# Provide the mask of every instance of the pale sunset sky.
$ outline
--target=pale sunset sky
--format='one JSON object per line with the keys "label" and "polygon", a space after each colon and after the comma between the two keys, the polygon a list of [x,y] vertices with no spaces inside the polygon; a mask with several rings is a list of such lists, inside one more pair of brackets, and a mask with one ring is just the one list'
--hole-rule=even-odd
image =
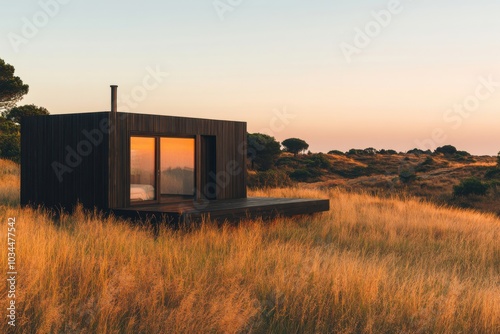
{"label": "pale sunset sky", "polygon": [[[15,67],[17,75],[30,86],[30,92],[20,104],[34,104],[46,107],[53,114],[109,110],[110,83],[119,85],[120,111],[246,121],[250,132],[262,132],[273,135],[279,142],[292,136],[307,140],[313,153],[371,147],[406,151],[415,147],[430,148],[450,144],[474,154],[496,155],[500,147],[500,2],[496,0],[400,0],[325,1],[321,0],[248,0],[120,1],[70,0],[12,1],[2,0],[0,11],[0,57]],[[156,81],[151,75],[152,70],[161,72]]]}

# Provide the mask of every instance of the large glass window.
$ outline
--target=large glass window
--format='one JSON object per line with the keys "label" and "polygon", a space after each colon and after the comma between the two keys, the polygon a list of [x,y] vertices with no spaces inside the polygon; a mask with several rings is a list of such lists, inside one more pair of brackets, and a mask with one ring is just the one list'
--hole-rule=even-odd
{"label": "large glass window", "polygon": [[177,196],[193,196],[195,184],[195,138],[178,138],[162,137],[160,140],[160,169],[161,173],[160,178],[160,192],[162,197]]}
{"label": "large glass window", "polygon": [[156,199],[156,184],[155,173],[156,169],[155,164],[155,143],[156,139],[151,137],[131,137],[130,141],[131,147],[131,164],[130,169],[131,173],[130,177],[130,198],[131,202],[154,200]]}

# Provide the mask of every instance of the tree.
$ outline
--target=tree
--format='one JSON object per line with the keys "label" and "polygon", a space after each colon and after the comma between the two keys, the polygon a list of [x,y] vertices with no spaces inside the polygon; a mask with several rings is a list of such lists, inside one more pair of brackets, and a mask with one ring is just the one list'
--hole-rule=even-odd
{"label": "tree", "polygon": [[370,147],[371,148],[367,148],[363,150],[363,153],[367,155],[376,155],[378,151],[374,148]]}
{"label": "tree", "polygon": [[426,154],[430,154],[433,153],[429,150],[424,151],[424,150],[416,148],[413,149],[406,152],[408,154],[413,154],[418,156]]}
{"label": "tree", "polygon": [[438,147],[435,151],[435,153],[441,153],[447,155],[452,155],[456,153],[457,153],[457,149],[454,146],[450,145],[444,145],[446,146]]}
{"label": "tree", "polygon": [[29,92],[29,86],[22,81],[19,77],[14,76],[15,69],[12,65],[8,64],[2,59],[0,59],[0,157],[7,158],[18,162],[20,158],[20,128],[19,124],[22,116],[41,115],[48,115],[49,113],[47,109],[33,105],[28,105],[15,107],[16,103],[22,99],[25,94]]}
{"label": "tree", "polygon": [[255,165],[257,165],[258,169],[262,171],[270,169],[274,164],[276,160],[281,152],[279,142],[277,142],[275,138],[265,134],[257,133],[252,134],[247,134],[247,156],[251,162],[251,168],[255,170]]}
{"label": "tree", "polygon": [[296,138],[290,138],[283,141],[282,144],[285,148],[285,150],[294,154],[296,157],[298,153],[306,150],[310,147],[309,146],[304,140]]}
{"label": "tree", "polygon": [[27,94],[29,90],[29,86],[23,82],[20,78],[14,75],[15,70],[13,66],[7,63],[2,59],[0,59],[0,111],[4,111],[11,108]]}
{"label": "tree", "polygon": [[345,153],[341,151],[337,150],[330,150],[328,153],[328,154],[335,155],[345,156]]}
{"label": "tree", "polygon": [[364,153],[365,152],[361,149],[355,149],[354,148],[350,149],[347,153],[347,155],[363,155]]}
{"label": "tree", "polygon": [[397,155],[397,151],[390,149],[381,149],[381,150],[377,152],[382,155]]}
{"label": "tree", "polygon": [[11,121],[17,124],[20,124],[21,117],[24,116],[47,115],[50,115],[47,109],[43,107],[39,107],[32,104],[26,105],[13,108],[4,112],[3,115],[6,119]]}
{"label": "tree", "polygon": [[498,152],[497,157],[497,168],[499,168],[500,170],[500,152]]}

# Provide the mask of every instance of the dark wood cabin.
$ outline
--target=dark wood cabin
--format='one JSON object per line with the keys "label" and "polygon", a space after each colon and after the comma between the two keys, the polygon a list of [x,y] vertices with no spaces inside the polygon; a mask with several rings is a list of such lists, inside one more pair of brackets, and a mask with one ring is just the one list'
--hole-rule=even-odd
{"label": "dark wood cabin", "polygon": [[208,215],[212,218],[229,219],[248,217],[301,214],[329,210],[329,200],[247,198],[246,147],[246,122],[239,122],[117,112],[112,111],[71,114],[24,117],[21,122],[21,205],[28,205],[72,209],[77,202],[90,209],[95,208],[120,215],[139,218],[150,217],[174,220],[198,220]]}

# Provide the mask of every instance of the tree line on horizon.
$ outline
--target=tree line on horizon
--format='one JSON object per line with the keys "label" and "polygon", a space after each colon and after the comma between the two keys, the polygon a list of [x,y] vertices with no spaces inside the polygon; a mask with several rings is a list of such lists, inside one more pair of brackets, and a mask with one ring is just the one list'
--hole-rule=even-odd
{"label": "tree line on horizon", "polygon": [[[309,148],[309,144],[302,139],[296,138],[289,138],[280,143],[273,137],[266,134],[258,133],[247,133],[247,157],[250,162],[250,168],[259,171],[265,171],[272,168],[279,157],[283,152],[293,153],[294,157],[297,158],[298,154],[303,153]],[[382,155],[390,155],[407,154],[424,155],[441,154],[447,157],[462,160],[470,159],[472,156],[469,152],[458,150],[454,145],[445,145],[439,147],[432,151],[430,149],[424,150],[417,148],[412,149],[405,152],[400,152],[390,149],[384,149],[378,150],[372,147],[361,149],[351,149],[345,152],[338,150],[331,150],[326,154],[345,156],[355,155],[359,156]],[[497,157],[500,166],[500,151]],[[308,155],[312,154],[309,150]]]}
{"label": "tree line on horizon", "polygon": [[[308,145],[303,139],[291,138],[280,143],[273,137],[259,133],[247,134],[249,168],[254,171],[249,175],[249,187],[253,188],[270,187],[282,187],[291,185],[295,182],[316,182],[326,173],[333,173],[348,178],[354,178],[365,175],[369,175],[377,169],[354,167],[352,171],[335,170],[333,163],[324,153],[314,153],[309,152],[299,157],[298,154],[307,151]],[[389,149],[377,150],[371,147],[364,149],[351,149],[345,152],[334,150],[329,151],[327,155],[333,155],[357,158],[380,155],[404,155],[398,174],[401,184],[409,185],[417,179],[417,168],[428,168],[433,165],[435,156],[442,156],[447,159],[460,162],[475,162],[474,157],[468,152],[459,150],[451,145],[445,145],[435,149],[434,151],[415,148],[406,152],[399,152]],[[497,156],[497,165],[487,169],[483,177],[470,177],[462,180],[453,187],[453,200],[463,201],[470,196],[484,196],[490,191],[497,195],[500,186],[500,151]],[[410,154],[418,156],[427,156],[418,166],[413,166],[408,162]],[[283,151],[293,153],[293,157],[282,156]]]}

